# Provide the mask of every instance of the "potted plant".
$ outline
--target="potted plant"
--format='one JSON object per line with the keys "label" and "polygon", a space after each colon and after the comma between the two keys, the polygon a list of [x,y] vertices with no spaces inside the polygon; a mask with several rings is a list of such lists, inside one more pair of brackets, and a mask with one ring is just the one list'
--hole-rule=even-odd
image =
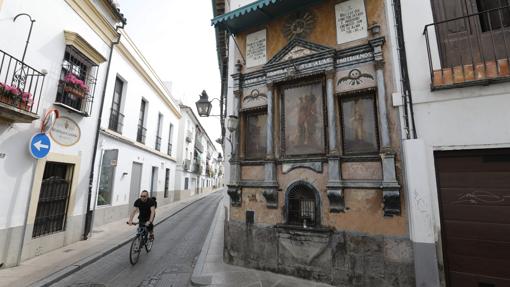
{"label": "potted plant", "polygon": [[72,73],[68,73],[64,78],[64,91],[65,93],[69,93],[75,96],[75,97],[82,98],[88,93],[89,88],[85,83],[85,82]]}
{"label": "potted plant", "polygon": [[4,102],[10,105],[16,105],[16,107],[21,100],[22,91],[18,88],[14,86],[11,86],[6,84],[0,83],[0,101]]}

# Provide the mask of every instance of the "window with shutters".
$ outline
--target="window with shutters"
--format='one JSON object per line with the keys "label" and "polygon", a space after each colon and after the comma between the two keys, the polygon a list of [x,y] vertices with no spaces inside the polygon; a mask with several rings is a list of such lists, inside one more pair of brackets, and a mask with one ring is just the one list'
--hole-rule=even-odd
{"label": "window with shutters", "polygon": [[[510,78],[509,66],[510,56],[510,0],[432,0],[433,9],[435,22],[426,26],[424,34],[427,42],[430,69],[433,87],[460,85],[471,82],[482,81],[486,84],[492,81]],[[434,62],[436,51],[439,55],[440,63]],[[437,52],[435,45],[434,36],[437,41]]]}

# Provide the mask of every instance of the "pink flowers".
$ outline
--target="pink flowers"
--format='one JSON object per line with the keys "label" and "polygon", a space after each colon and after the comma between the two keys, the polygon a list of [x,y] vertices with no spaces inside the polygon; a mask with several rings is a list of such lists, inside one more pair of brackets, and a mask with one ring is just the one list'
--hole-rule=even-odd
{"label": "pink flowers", "polygon": [[81,90],[84,92],[88,92],[89,88],[85,83],[84,81],[78,78],[72,73],[68,73],[64,78],[64,82],[68,85],[74,86],[73,87]]}
{"label": "pink flowers", "polygon": [[5,97],[6,99],[2,101],[7,101],[14,105],[19,106],[18,105],[30,108],[32,106],[33,102],[33,97],[31,93],[29,92],[24,92],[19,88],[15,86],[11,86],[3,83],[0,83],[0,97]]}

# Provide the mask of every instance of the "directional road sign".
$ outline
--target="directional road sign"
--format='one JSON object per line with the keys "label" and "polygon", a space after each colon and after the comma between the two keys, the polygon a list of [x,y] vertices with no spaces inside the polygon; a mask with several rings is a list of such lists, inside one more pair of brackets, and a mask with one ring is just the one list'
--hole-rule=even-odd
{"label": "directional road sign", "polygon": [[44,133],[36,133],[31,139],[29,149],[31,154],[34,158],[39,159],[46,157],[50,150],[51,146],[51,142],[48,136]]}

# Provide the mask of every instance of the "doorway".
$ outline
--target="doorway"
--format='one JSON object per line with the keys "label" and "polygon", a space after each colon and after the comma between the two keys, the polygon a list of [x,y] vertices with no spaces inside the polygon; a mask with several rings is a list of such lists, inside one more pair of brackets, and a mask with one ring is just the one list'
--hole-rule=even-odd
{"label": "doorway", "polygon": [[[141,183],[142,169],[143,167],[141,163],[133,162],[132,167],[131,177],[130,188],[130,192],[128,206],[131,207],[136,199],[138,198],[140,193]],[[128,208],[128,215],[129,213],[131,208]]]}

